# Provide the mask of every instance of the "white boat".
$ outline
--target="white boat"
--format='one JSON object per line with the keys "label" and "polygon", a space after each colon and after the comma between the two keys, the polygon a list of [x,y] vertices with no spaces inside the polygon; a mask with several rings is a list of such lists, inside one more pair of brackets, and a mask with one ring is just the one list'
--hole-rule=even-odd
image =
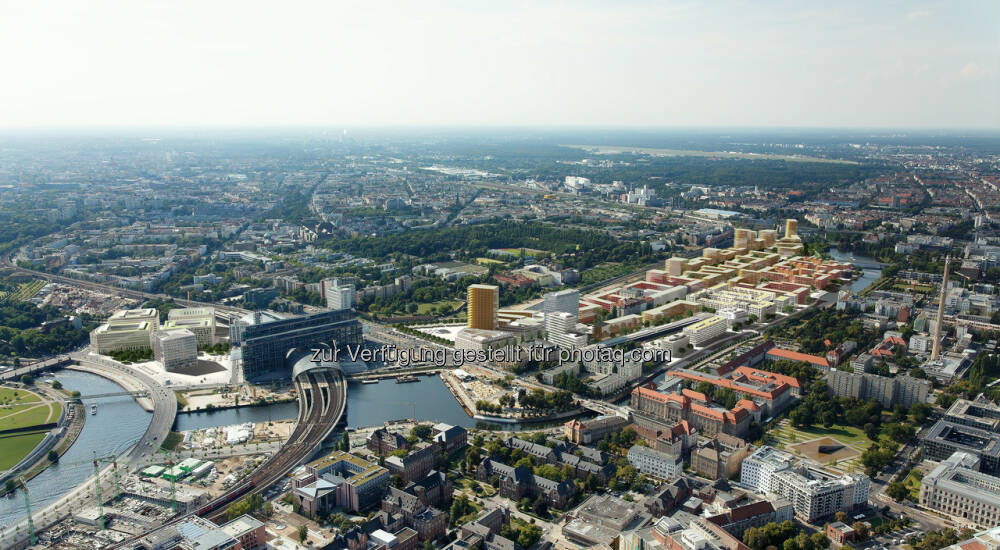
{"label": "white boat", "polygon": [[96,404],[92,404],[91,409],[91,413],[92,415],[96,415],[97,411],[97,407]]}

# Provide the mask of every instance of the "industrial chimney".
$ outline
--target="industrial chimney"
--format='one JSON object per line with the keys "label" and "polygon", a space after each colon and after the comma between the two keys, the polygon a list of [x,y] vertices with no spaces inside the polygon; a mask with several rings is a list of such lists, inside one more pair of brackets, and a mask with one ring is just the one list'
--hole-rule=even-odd
{"label": "industrial chimney", "polygon": [[944,273],[941,288],[934,332],[933,336],[931,360],[934,361],[938,360],[940,352],[941,328],[943,323],[944,303],[945,305],[950,266],[950,256],[946,256]]}

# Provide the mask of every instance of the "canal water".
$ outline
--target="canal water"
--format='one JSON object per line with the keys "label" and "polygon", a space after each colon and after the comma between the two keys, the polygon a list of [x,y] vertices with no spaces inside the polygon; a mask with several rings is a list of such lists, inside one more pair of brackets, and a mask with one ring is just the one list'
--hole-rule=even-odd
{"label": "canal water", "polygon": [[[83,429],[74,443],[57,464],[51,466],[28,482],[33,511],[40,510],[65,492],[87,479],[93,472],[93,457],[95,451],[98,457],[117,455],[126,450],[140,438],[148,426],[152,416],[141,408],[130,395],[84,400],[86,411],[86,419]],[[82,395],[121,392],[122,388],[115,383],[93,374],[63,369],[52,376],[61,382],[65,390],[79,390]],[[0,525],[8,525],[25,517],[23,492],[17,491],[13,498],[0,498]],[[97,414],[90,415],[91,404],[97,404]]]}
{"label": "canal water", "polygon": [[[477,421],[468,416],[447,387],[438,376],[419,377],[419,382],[400,384],[391,379],[382,380],[375,384],[348,383],[347,425],[353,428],[380,425],[386,421],[407,418],[445,423],[470,428],[476,426]],[[260,407],[250,407],[178,415],[174,430],[183,431],[252,422],[292,419],[297,415],[298,405],[293,402]]]}
{"label": "canal water", "polygon": [[[74,444],[57,463],[28,482],[33,510],[39,510],[69,489],[86,480],[93,472],[92,458],[95,450],[98,457],[121,454],[137,441],[148,426],[151,415],[136,404],[132,397],[123,396],[84,400],[87,416],[83,430]],[[398,384],[392,379],[381,380],[376,384],[348,383],[347,424],[353,428],[380,425],[387,421],[407,418],[451,424],[468,428],[481,427],[486,424],[469,417],[439,376],[419,377],[419,382]],[[177,415],[173,430],[184,431],[252,422],[261,422],[294,419],[297,414],[297,402]],[[54,375],[68,391],[77,390],[84,395],[123,391],[117,384],[96,375],[76,371],[62,370]],[[13,498],[0,498],[0,526],[24,518],[23,494],[19,490]],[[522,425],[500,425],[505,430],[520,430]],[[98,404],[98,414],[90,415],[90,404]],[[542,425],[528,425],[530,429]]]}
{"label": "canal water", "polygon": [[842,252],[836,248],[831,248],[829,251],[830,256],[835,260],[841,262],[850,262],[862,270],[862,275],[853,280],[849,288],[856,294],[867,288],[881,277],[882,270],[881,268],[882,264],[876,260],[872,258],[848,252]]}

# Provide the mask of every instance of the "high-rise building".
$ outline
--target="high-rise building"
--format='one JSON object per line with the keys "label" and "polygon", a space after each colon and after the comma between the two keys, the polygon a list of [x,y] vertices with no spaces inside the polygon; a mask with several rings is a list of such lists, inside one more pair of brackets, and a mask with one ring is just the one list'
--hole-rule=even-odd
{"label": "high-rise building", "polygon": [[547,293],[544,297],[543,309],[546,320],[550,313],[561,312],[572,314],[577,319],[579,308],[579,291],[572,289],[568,289],[550,293]]}
{"label": "high-rise building", "polygon": [[576,333],[577,316],[571,313],[560,311],[556,311],[546,315],[545,325],[549,341],[562,347],[570,349],[582,347],[586,345],[588,341],[587,335]]}
{"label": "high-rise building", "polygon": [[792,238],[797,236],[797,219],[786,219],[785,224],[785,238]]}
{"label": "high-rise building", "polygon": [[467,292],[468,328],[488,330],[493,330],[497,328],[497,316],[499,308],[499,287],[494,285],[474,284],[469,286]]}
{"label": "high-rise building", "polygon": [[312,348],[323,343],[340,349],[342,355],[346,355],[346,347],[362,345],[362,331],[355,312],[351,310],[341,310],[283,319],[272,319],[265,323],[264,314],[258,312],[238,320],[230,326],[230,342],[234,346],[233,359],[239,361],[245,379],[252,379],[271,373],[287,370],[286,355],[292,349],[298,347]]}

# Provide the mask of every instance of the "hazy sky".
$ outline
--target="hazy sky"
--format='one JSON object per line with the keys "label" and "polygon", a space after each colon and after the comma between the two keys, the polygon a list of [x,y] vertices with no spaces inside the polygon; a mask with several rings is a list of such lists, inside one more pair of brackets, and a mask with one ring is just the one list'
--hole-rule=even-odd
{"label": "hazy sky", "polygon": [[974,2],[606,2],[364,1],[78,1],[0,1],[0,127],[61,126],[500,125],[765,126],[1000,127],[1000,1]]}

